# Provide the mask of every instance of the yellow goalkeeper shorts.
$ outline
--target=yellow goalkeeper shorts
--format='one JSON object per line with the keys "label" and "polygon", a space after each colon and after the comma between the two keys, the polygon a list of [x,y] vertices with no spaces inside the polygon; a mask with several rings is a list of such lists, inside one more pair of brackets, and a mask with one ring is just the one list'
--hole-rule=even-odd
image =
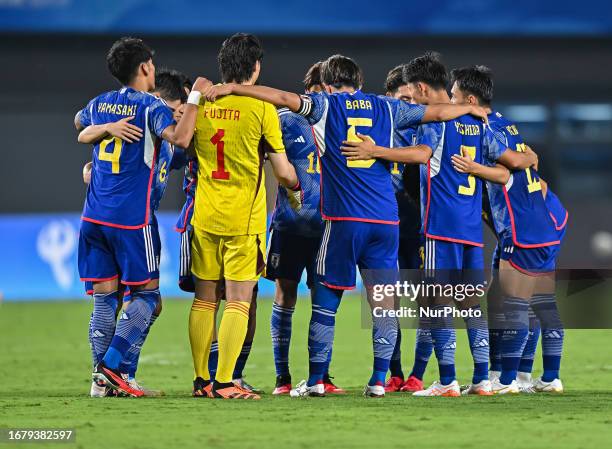
{"label": "yellow goalkeeper shorts", "polygon": [[225,236],[209,233],[205,231],[194,229],[192,244],[192,274],[199,279],[206,280],[217,280],[224,279],[234,281],[257,281],[263,272],[265,266],[264,255],[266,251],[266,244],[265,233],[259,234],[232,236]]}

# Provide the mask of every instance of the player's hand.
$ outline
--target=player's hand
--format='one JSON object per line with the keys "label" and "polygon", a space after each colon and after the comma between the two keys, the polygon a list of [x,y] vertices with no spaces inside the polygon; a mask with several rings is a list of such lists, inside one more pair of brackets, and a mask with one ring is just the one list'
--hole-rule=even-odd
{"label": "player's hand", "polygon": [[207,101],[215,101],[219,97],[220,97],[232,94],[233,90],[233,83],[228,83],[226,84],[222,84],[212,85],[207,88],[204,92],[202,92],[203,96],[205,97]]}
{"label": "player's hand", "polygon": [[534,152],[531,147],[525,144],[525,152],[526,154],[531,156],[535,161],[532,165],[532,166],[536,171],[538,170],[539,160],[537,153]]}
{"label": "player's hand", "polygon": [[299,181],[293,188],[286,188],[288,198],[290,205],[293,209],[297,211],[301,210],[303,204],[304,194]]}
{"label": "player's hand", "polygon": [[477,165],[477,164],[466,152],[461,155],[456,154],[452,156],[452,163],[456,171],[468,174],[473,173]]}
{"label": "player's hand", "polygon": [[488,120],[488,113],[486,109],[484,107],[476,105],[472,105],[472,110],[471,114],[475,117],[479,118],[484,121],[484,123],[488,125],[489,121]]}
{"label": "player's hand", "polygon": [[343,141],[340,148],[344,156],[349,160],[368,160],[374,157],[376,146],[373,140],[369,136],[357,133],[357,137],[362,140],[358,141]]}
{"label": "player's hand", "polygon": [[212,82],[209,80],[203,77],[198,77],[195,81],[192,87],[192,91],[198,91],[204,94],[205,90],[211,86],[212,86]]}
{"label": "player's hand", "polygon": [[117,137],[126,142],[131,143],[138,141],[142,138],[143,134],[143,130],[137,126],[130,123],[129,122],[134,119],[134,115],[129,117],[126,117],[116,122],[106,124],[106,132],[112,136]]}
{"label": "player's hand", "polygon": [[92,162],[90,161],[85,164],[82,171],[83,179],[84,183],[88,185],[90,184],[91,180]]}

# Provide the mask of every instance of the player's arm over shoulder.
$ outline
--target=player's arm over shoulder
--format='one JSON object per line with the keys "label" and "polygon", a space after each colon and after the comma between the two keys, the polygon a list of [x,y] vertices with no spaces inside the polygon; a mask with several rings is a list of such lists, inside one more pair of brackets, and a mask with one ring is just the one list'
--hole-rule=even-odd
{"label": "player's arm over shoulder", "polygon": [[526,146],[526,151],[522,152],[514,151],[507,147],[507,139],[503,130],[486,126],[483,138],[483,150],[488,160],[501,164],[511,170],[518,170],[525,169],[538,164],[538,160],[536,153]]}

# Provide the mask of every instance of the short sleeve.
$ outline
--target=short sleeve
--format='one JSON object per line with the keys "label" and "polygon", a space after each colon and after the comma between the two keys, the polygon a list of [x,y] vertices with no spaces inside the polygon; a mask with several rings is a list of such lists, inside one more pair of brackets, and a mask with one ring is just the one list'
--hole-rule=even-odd
{"label": "short sleeve", "polygon": [[394,124],[397,129],[405,129],[414,126],[419,125],[422,121],[425,111],[425,106],[421,105],[411,104],[404,101],[393,99],[387,99],[390,103],[392,111]]}
{"label": "short sleeve", "polygon": [[83,109],[79,111],[79,121],[83,127],[88,127],[86,126],[92,125],[92,119],[93,105],[96,99],[92,99]]}
{"label": "short sleeve", "polygon": [[306,118],[311,125],[318,123],[323,117],[327,111],[329,99],[327,98],[327,94],[323,93],[313,93],[307,94],[301,96],[303,103],[303,107],[298,113],[306,117]]}
{"label": "short sleeve", "polygon": [[492,129],[489,125],[484,127],[483,144],[483,162],[487,165],[495,165],[497,161],[508,148],[506,135],[501,131]]}
{"label": "short sleeve", "polygon": [[443,136],[443,127],[442,123],[433,122],[425,124],[419,126],[417,130],[416,141],[417,145],[421,144],[429,146],[434,152],[442,140]]}
{"label": "short sleeve", "polygon": [[274,106],[268,102],[264,102],[264,111],[262,121],[262,125],[263,135],[269,147],[273,152],[284,153],[285,149],[283,142],[279,118],[276,110]]}
{"label": "short sleeve", "polygon": [[161,138],[163,132],[166,128],[174,123],[173,114],[169,107],[161,100],[155,100],[149,107],[148,119],[150,128],[157,136]]}

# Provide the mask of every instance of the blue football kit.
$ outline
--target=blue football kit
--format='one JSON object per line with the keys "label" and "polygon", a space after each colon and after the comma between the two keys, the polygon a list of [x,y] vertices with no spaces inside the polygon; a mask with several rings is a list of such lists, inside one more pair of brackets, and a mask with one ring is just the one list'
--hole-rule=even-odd
{"label": "blue football kit", "polygon": [[394,99],[364,93],[358,90],[352,93],[312,94],[305,97],[308,104],[304,114],[312,126],[320,160],[321,180],[321,212],[325,225],[317,258],[317,273],[322,283],[331,288],[343,290],[354,289],[356,280],[356,268],[374,270],[397,270],[399,216],[391,174],[390,164],[381,160],[349,161],[341,154],[340,147],[344,140],[358,140],[357,133],[367,135],[380,146],[393,147],[393,130],[409,128],[421,122],[425,108],[419,105],[413,105]]}
{"label": "blue football kit", "polygon": [[314,283],[316,257],[320,242],[323,226],[320,210],[320,172],[319,159],[312,129],[306,118],[283,107],[279,112],[282,135],[287,157],[295,168],[304,193],[303,207],[297,212],[290,205],[285,188],[278,188],[276,203],[271,221],[267,260],[266,279],[285,279],[299,282],[305,269],[307,274],[307,285],[311,289]]}
{"label": "blue football kit", "polygon": [[[538,173],[532,166],[523,170],[513,170],[506,185],[486,182],[491,210],[491,216],[499,242],[501,259],[506,260],[517,270],[530,274],[546,273],[555,270],[556,248],[560,242],[552,219],[544,199]],[[509,149],[520,152],[525,152],[525,145],[516,125],[497,112],[492,112],[489,116],[489,126],[496,135]],[[484,164],[492,165],[496,161],[489,159]]]}
{"label": "blue football kit", "polygon": [[96,143],[93,150],[91,182],[88,188],[83,212],[79,242],[79,272],[82,280],[95,282],[119,278],[124,285],[141,285],[159,277],[159,260],[161,244],[154,212],[163,194],[174,151],[172,146],[161,139],[163,130],[174,123],[171,111],[162,100],[150,94],[125,87],[119,90],[105,93],[91,100],[79,115],[82,126],[96,125],[117,121],[125,117],[135,116],[131,123],[143,129],[143,136],[139,141],[130,143],[111,136]]}

